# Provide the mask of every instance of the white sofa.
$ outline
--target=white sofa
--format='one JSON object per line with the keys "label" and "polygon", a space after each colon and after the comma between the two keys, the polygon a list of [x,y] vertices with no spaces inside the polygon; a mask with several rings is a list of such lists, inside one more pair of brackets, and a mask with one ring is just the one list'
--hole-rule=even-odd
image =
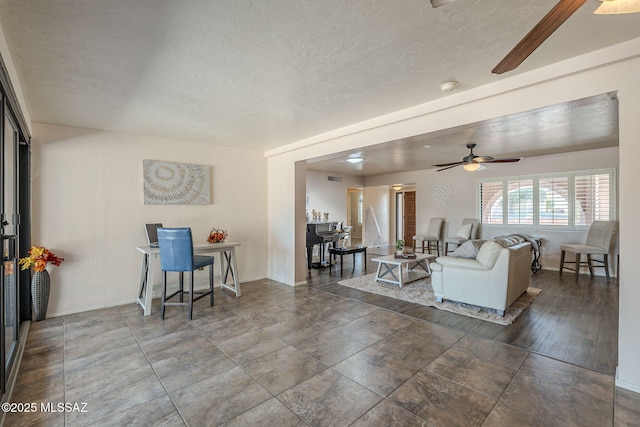
{"label": "white sofa", "polygon": [[431,277],[434,294],[439,303],[446,299],[494,309],[502,316],[507,308],[529,288],[531,272],[531,243],[524,241],[505,240],[499,241],[490,240],[483,243],[474,259],[451,256],[440,256],[430,266],[432,273]]}

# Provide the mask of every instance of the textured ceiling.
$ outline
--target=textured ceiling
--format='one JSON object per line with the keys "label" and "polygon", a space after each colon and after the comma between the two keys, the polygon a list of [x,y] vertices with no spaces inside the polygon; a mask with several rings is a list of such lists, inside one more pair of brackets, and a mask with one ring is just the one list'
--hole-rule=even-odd
{"label": "textured ceiling", "polygon": [[[481,156],[504,157],[527,157],[618,146],[619,142],[618,109],[618,100],[615,93],[609,93],[484,121],[467,125],[368,147],[361,150],[338,153],[306,161],[308,170],[366,176],[439,168],[433,165],[460,161],[469,154],[468,143],[478,144],[473,153]],[[366,160],[353,165],[345,160],[350,157],[360,157]]]}
{"label": "textured ceiling", "polygon": [[225,146],[259,150],[267,150],[366,119],[443,97],[438,84],[451,78],[460,82],[458,92],[640,36],[640,15],[593,16],[598,0],[590,0],[516,70],[498,77],[489,71],[557,1],[553,0],[459,0],[433,10],[428,0],[262,0],[213,1],[127,0],[0,0],[0,21],[20,77],[31,118],[36,122],[202,141]]}

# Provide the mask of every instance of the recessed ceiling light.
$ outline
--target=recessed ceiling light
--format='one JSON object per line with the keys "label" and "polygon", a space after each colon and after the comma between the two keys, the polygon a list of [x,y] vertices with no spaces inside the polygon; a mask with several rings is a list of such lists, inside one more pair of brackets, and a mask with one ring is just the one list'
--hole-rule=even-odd
{"label": "recessed ceiling light", "polygon": [[430,147],[431,149],[431,145],[424,145],[423,148],[429,149]]}
{"label": "recessed ceiling light", "polygon": [[443,82],[440,86],[441,90],[444,92],[450,92],[454,90],[458,83],[457,81],[446,81],[448,82]]}
{"label": "recessed ceiling light", "polygon": [[358,163],[363,162],[364,160],[363,158],[359,158],[353,157],[355,158],[347,158],[347,162],[355,164]]}

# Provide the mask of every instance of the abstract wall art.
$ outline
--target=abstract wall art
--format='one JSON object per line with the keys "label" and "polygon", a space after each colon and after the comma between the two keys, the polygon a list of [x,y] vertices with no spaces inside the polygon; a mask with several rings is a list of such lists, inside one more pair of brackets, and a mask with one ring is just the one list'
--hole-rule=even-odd
{"label": "abstract wall art", "polygon": [[448,204],[453,198],[453,188],[451,184],[439,182],[432,185],[431,194],[433,203],[437,205],[441,205]]}
{"label": "abstract wall art", "polygon": [[143,180],[144,204],[157,205],[205,205],[210,204],[210,166],[152,160],[143,160]]}

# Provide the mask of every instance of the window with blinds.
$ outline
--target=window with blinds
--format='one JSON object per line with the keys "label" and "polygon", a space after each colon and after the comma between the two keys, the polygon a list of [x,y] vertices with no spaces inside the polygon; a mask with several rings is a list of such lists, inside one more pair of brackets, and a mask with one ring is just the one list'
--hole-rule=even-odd
{"label": "window with blinds", "polygon": [[507,177],[502,179],[478,180],[478,199],[480,216],[482,224],[507,225],[527,225],[536,227],[571,228],[588,227],[593,221],[615,219],[615,169],[592,171],[582,171],[521,177]]}
{"label": "window with blinds", "polygon": [[591,175],[576,175],[575,180],[575,225],[590,225],[593,221],[600,220],[610,220],[611,179],[609,174],[595,174]]}
{"label": "window with blinds", "polygon": [[521,180],[511,180],[507,182],[508,193],[507,194],[507,212],[508,224],[533,224],[534,220],[533,179],[525,179]]}
{"label": "window with blinds", "polygon": [[480,200],[481,222],[487,224],[503,224],[503,182],[485,182],[480,185]]}
{"label": "window with blinds", "polygon": [[539,193],[538,200],[539,224],[544,225],[554,225],[565,226],[569,225],[569,201],[570,197],[569,176],[554,176],[539,178],[538,183]]}

